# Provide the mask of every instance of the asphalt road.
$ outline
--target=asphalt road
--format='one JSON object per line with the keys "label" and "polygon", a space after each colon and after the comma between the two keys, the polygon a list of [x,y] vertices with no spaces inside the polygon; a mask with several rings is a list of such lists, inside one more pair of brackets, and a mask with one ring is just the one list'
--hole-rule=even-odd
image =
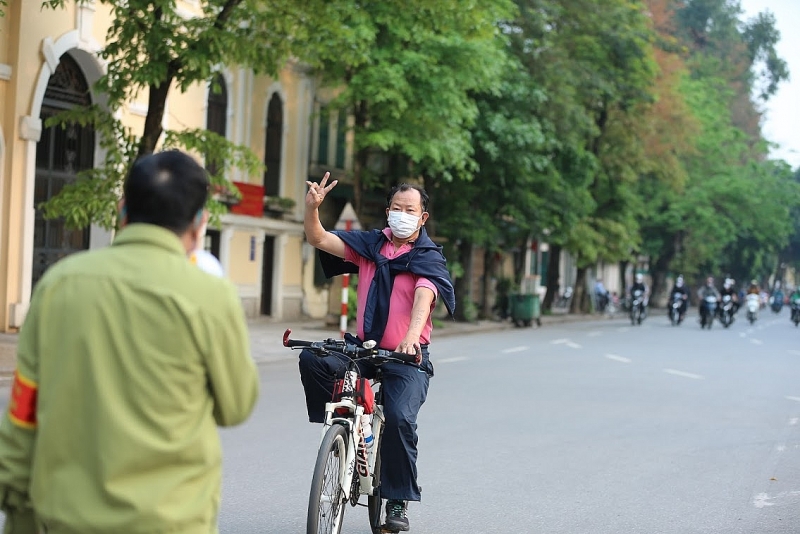
{"label": "asphalt road", "polygon": [[[779,317],[766,310],[752,328],[740,319],[729,329],[701,330],[693,316],[679,327],[671,327],[659,309],[642,326],[633,327],[623,318],[434,339],[431,355],[437,370],[419,420],[420,448],[419,469],[424,501],[410,505],[412,533],[674,534],[709,533],[762,534],[800,532],[800,332],[789,322],[787,309]],[[295,534],[304,532],[308,490],[321,427],[306,422],[304,402],[295,361],[281,361],[261,366],[262,395],[255,413],[245,425],[221,431],[225,457],[220,531],[224,534]],[[344,534],[369,534],[365,508],[347,509]]]}
{"label": "asphalt road", "polygon": [[[670,327],[659,309],[640,326],[634,328],[622,318],[480,334],[434,340],[432,355],[437,370],[419,420],[420,448],[419,469],[424,501],[410,505],[412,532],[437,534],[458,533],[670,534],[705,533],[783,533],[800,532],[800,331],[789,322],[787,309],[779,317],[765,310],[753,328],[740,319],[727,331],[716,325],[711,331],[701,330],[694,317],[679,327]],[[320,427],[306,423],[303,397],[295,362],[262,365],[263,393],[256,412],[246,425],[222,432],[225,455],[221,533],[304,533],[308,491]],[[369,534],[365,508],[348,508],[343,533]]]}

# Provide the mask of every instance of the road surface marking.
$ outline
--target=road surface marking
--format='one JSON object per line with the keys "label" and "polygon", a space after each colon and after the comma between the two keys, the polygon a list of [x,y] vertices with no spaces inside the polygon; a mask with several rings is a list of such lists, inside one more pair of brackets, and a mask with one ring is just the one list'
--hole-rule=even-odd
{"label": "road surface marking", "polygon": [[760,345],[764,344],[762,343],[764,342],[758,339],[752,339],[750,340],[752,344]]}
{"label": "road surface marking", "polygon": [[551,344],[564,344],[569,342],[569,339],[557,339],[551,341]]}
{"label": "road surface marking", "polygon": [[664,372],[670,374],[683,377],[692,379],[699,380],[703,379],[703,376],[697,374],[671,369],[664,369]]}
{"label": "road surface marking", "polygon": [[604,333],[600,331],[592,331],[587,334],[588,337],[595,337],[600,336]]}
{"label": "road surface marking", "polygon": [[571,341],[567,341],[566,345],[571,348],[579,349],[583,346],[579,344]]}
{"label": "road surface marking", "polygon": [[789,421],[789,425],[792,426],[797,424],[799,419],[797,418],[791,418]]}
{"label": "road surface marking", "polygon": [[612,354],[606,354],[605,357],[611,360],[623,363],[631,363],[631,359],[616,355]]}
{"label": "road surface marking", "polygon": [[525,346],[517,346],[519,347],[514,347],[502,350],[502,353],[511,353],[520,352],[528,350],[529,347]]}
{"label": "road surface marking", "polygon": [[443,363],[450,363],[468,360],[470,358],[463,356],[459,356],[461,357],[455,357],[440,359],[436,359],[436,364]]}
{"label": "road surface marking", "polygon": [[792,396],[785,396],[785,399],[795,401],[800,402],[800,397]]}
{"label": "road surface marking", "polygon": [[800,495],[800,491],[791,491],[787,492],[781,492],[773,496],[766,493],[762,493],[755,495],[753,499],[753,503],[756,508],[763,508],[769,506],[773,506],[778,504],[774,502],[770,502],[781,498],[788,497],[795,497]]}

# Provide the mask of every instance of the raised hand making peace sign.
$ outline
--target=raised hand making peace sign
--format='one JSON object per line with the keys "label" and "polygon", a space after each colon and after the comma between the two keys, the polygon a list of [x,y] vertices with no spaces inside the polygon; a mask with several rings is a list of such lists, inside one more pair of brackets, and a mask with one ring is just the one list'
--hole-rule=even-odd
{"label": "raised hand making peace sign", "polygon": [[326,186],[327,181],[330,176],[330,172],[326,172],[319,184],[311,181],[306,181],[309,189],[305,198],[305,203],[307,210],[317,209],[321,204],[328,192],[337,185],[338,180],[333,180],[330,184]]}

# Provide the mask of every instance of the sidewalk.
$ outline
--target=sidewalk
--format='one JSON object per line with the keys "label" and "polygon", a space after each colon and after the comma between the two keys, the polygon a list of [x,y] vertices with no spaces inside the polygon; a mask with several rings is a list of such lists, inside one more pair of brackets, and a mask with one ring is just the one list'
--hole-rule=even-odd
{"label": "sidewalk", "polygon": [[[251,352],[256,363],[261,364],[297,358],[297,353],[282,347],[283,332],[287,329],[292,329],[291,337],[296,339],[315,340],[341,337],[337,326],[327,326],[322,319],[303,319],[292,321],[275,321],[266,317],[248,320],[251,343]],[[434,328],[434,339],[439,339],[446,336],[463,335],[480,332],[499,331],[516,328],[510,321],[492,321],[488,320],[471,323],[462,323],[444,319],[439,326]],[[16,362],[16,349],[18,334],[8,334],[0,333],[0,385],[8,383],[13,375]],[[570,315],[557,311],[550,315],[541,316],[541,327],[534,326],[529,328],[534,329],[545,328],[549,325],[567,322],[574,322],[592,319],[600,319],[599,315]]]}

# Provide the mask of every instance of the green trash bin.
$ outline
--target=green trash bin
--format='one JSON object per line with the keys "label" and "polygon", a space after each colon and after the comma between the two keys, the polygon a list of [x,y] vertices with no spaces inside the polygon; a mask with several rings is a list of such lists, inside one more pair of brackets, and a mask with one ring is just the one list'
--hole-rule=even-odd
{"label": "green trash bin", "polygon": [[513,323],[517,326],[531,326],[534,319],[538,325],[541,325],[540,314],[540,303],[538,294],[510,294],[509,298],[510,316]]}

